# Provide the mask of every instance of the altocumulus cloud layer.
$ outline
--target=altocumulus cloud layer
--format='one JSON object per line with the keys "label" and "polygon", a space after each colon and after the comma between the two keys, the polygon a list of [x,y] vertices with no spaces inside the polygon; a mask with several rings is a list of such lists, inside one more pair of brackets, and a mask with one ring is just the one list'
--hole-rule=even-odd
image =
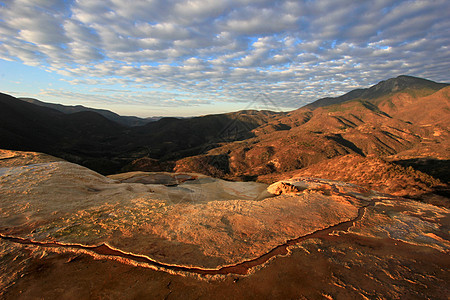
{"label": "altocumulus cloud layer", "polygon": [[[126,93],[134,93],[133,98],[140,103],[171,105],[199,105],[221,101],[245,101],[264,91],[282,107],[298,107],[308,102],[327,95],[335,95],[397,75],[406,74],[424,77],[439,81],[447,81],[450,67],[450,20],[449,16],[450,4],[449,0],[421,1],[378,0],[359,1],[333,0],[307,1],[241,0],[78,0],[74,1],[50,0],[13,0],[0,3],[0,59],[15,60],[60,74],[73,84],[92,85],[92,96],[109,84],[131,89],[111,89],[102,100],[120,101]],[[68,97],[89,97],[55,89],[44,93]]]}

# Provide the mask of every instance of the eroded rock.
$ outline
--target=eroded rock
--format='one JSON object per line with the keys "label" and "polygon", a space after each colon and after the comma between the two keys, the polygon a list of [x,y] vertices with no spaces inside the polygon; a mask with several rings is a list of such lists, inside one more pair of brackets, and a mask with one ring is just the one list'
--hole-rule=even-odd
{"label": "eroded rock", "polygon": [[298,190],[309,188],[311,192],[300,194],[285,194],[268,198],[267,185],[251,182],[229,182],[197,174],[143,173],[128,173],[105,177],[83,167],[62,161],[54,161],[21,166],[2,168],[0,193],[5,200],[1,203],[2,212],[0,229],[2,234],[19,236],[33,240],[90,245],[107,244],[124,251],[147,256],[164,263],[213,268],[237,263],[258,257],[289,240],[356,218],[359,207],[367,201],[350,195],[315,191],[312,187],[325,184],[308,179],[299,179],[283,186]]}
{"label": "eroded rock", "polygon": [[[448,228],[450,217],[448,209],[382,194],[351,184],[336,181],[305,177],[299,177],[280,181],[270,186],[253,182],[228,182],[199,174],[183,173],[127,173],[106,177],[80,166],[36,153],[9,152],[0,157],[0,257],[3,273],[0,282],[0,288],[14,291],[15,281],[26,273],[36,274],[40,261],[49,263],[61,257],[78,265],[77,257],[89,255],[98,260],[112,259],[120,263],[141,267],[152,267],[152,261],[159,271],[181,274],[217,274],[251,274],[250,278],[259,278],[259,270],[268,264],[266,273],[280,268],[299,273],[289,262],[308,267],[310,259],[320,259],[320,278],[329,278],[311,295],[343,295],[353,297],[352,293],[336,292],[336,286],[349,287],[358,295],[373,296],[376,288],[380,289],[385,297],[400,297],[406,290],[413,291],[407,295],[431,295],[417,286],[424,282],[432,287],[444,281],[445,255],[450,249]],[[406,262],[410,264],[423,253],[429,253],[439,261],[438,266],[408,266],[421,274],[442,274],[432,280],[412,278],[411,283],[391,291],[387,287],[398,283],[399,278],[408,277],[407,270],[377,270],[374,275],[373,268]],[[292,253],[287,263],[273,262],[273,258]],[[375,278],[370,284],[359,283],[358,274]],[[401,244],[401,258],[393,262],[393,249]],[[287,277],[284,281],[288,287],[295,285],[295,277]],[[358,266],[351,274],[347,272],[348,266]],[[369,269],[365,262],[377,261]],[[56,283],[65,279],[55,275]],[[254,268],[248,272],[244,269],[248,267]],[[101,276],[91,280],[101,281]],[[245,280],[233,282],[240,285]]]}

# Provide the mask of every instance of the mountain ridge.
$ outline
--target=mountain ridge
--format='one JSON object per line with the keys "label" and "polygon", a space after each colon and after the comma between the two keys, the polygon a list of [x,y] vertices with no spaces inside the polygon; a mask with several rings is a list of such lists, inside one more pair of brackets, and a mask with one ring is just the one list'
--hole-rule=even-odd
{"label": "mountain ridge", "polygon": [[369,100],[387,95],[391,93],[404,91],[409,88],[416,89],[429,89],[434,92],[450,85],[447,83],[439,83],[426,79],[405,75],[400,75],[397,77],[381,81],[375,85],[368,88],[362,88],[353,90],[343,95],[336,97],[327,97],[319,99],[302,107],[303,108],[315,109],[315,108],[338,104],[357,99],[362,98]]}
{"label": "mountain ridge", "polygon": [[75,105],[73,106],[53,103],[45,102],[39,100],[34,98],[24,98],[22,97],[17,99],[40,106],[51,108],[57,110],[66,114],[70,114],[85,111],[90,111],[95,112],[105,117],[110,120],[123,125],[130,127],[141,126],[146,124],[150,122],[156,121],[160,119],[160,117],[154,117],[142,118],[134,116],[123,116],[108,110],[104,109],[98,109],[94,108],[86,107],[82,105]]}
{"label": "mountain ridge", "polygon": [[[379,87],[366,89],[371,91],[384,90],[378,97],[362,98],[318,107],[314,109],[302,108],[291,112],[255,129],[255,137],[239,143],[229,143],[196,157],[187,157],[176,162],[175,171],[185,171],[190,170],[234,180],[254,180],[270,183],[271,178],[280,179],[286,174],[321,163],[331,169],[327,179],[346,178],[351,174],[352,168],[345,170],[334,170],[324,163],[329,160],[351,155],[371,161],[371,157],[398,164],[400,168],[394,168],[390,176],[403,180],[404,174],[409,174],[407,187],[394,186],[395,180],[390,181],[388,190],[403,193],[413,188],[417,178],[422,178],[420,174],[407,171],[409,167],[418,168],[417,159],[423,159],[426,167],[419,169],[431,176],[445,173],[450,157],[449,129],[450,125],[450,87],[446,84],[432,84],[436,91],[424,91],[418,86],[400,88],[395,92],[390,92],[396,81],[388,81],[389,89]],[[384,173],[388,168],[379,163],[369,163],[361,166],[375,166],[370,176],[379,178],[368,183],[375,187],[383,187],[382,176],[376,176],[377,172]],[[416,194],[424,195],[441,184],[424,178],[425,182]],[[359,163],[359,159],[353,158],[348,160],[350,167],[353,161]],[[360,177],[362,185],[367,181],[367,177]],[[332,173],[341,172],[339,177],[333,178]],[[280,130],[276,127],[285,126],[286,130]],[[433,169],[443,169],[434,173]],[[439,175],[443,180],[446,176]],[[354,182],[359,179],[352,177]]]}
{"label": "mountain ridge", "polygon": [[[45,152],[88,167],[105,174],[118,172],[126,164],[140,157],[150,156],[154,159],[176,159],[187,156],[199,154],[206,150],[217,146],[216,142],[248,138],[254,135],[251,131],[272,117],[281,113],[265,111],[252,111],[248,110],[224,114],[209,115],[191,118],[164,118],[141,126],[129,127],[110,120],[96,111],[80,111],[67,114],[53,108],[38,105],[20,100],[12,96],[0,93],[0,148],[15,150],[31,150]],[[238,120],[236,130],[224,131],[230,124],[234,124]],[[219,132],[220,138],[216,139]]]}

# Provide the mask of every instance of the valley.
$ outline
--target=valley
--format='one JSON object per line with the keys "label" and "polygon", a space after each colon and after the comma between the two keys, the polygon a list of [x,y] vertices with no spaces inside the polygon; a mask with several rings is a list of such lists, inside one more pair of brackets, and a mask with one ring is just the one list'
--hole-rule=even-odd
{"label": "valley", "polygon": [[[324,164],[331,159],[336,162],[342,159],[347,163],[351,160],[372,162],[372,166],[383,164],[392,166],[389,176],[407,178],[421,178],[424,194],[436,189],[443,190],[442,186],[448,184],[449,128],[450,118],[448,117],[450,92],[448,85],[410,76],[400,76],[379,83],[371,88],[355,90],[337,98],[324,98],[291,112],[245,111],[183,119],[165,118],[139,126],[129,127],[112,121],[92,111],[80,111],[69,114],[15,99],[7,95],[2,96],[1,148],[44,152],[90,168],[105,175],[133,171],[166,171],[195,172],[229,180],[250,180],[270,183],[271,178],[281,178],[285,174],[320,164]],[[350,173],[342,174],[345,169],[339,167],[340,176],[334,177],[328,172],[328,179],[341,179],[354,176]],[[353,178],[353,182],[364,185],[375,178]],[[407,194],[391,186],[385,189],[393,193]]]}

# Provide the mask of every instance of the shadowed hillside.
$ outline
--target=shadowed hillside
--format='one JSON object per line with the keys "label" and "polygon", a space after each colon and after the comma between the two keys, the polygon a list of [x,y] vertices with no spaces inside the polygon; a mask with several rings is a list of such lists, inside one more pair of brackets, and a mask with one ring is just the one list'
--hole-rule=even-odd
{"label": "shadowed hillside", "polygon": [[[117,173],[125,166],[137,159],[144,158],[157,160],[157,169],[171,169],[171,163],[158,162],[164,160],[177,159],[188,156],[200,154],[225,142],[245,139],[254,136],[253,129],[265,123],[275,116],[284,114],[267,111],[242,111],[233,113],[212,115],[185,119],[171,118],[163,118],[157,121],[142,126],[128,127],[112,121],[95,111],[61,112],[55,109],[26,102],[5,94],[0,94],[0,148],[19,150],[30,150],[48,153],[88,167],[104,174]],[[143,168],[149,165],[140,163]]]}
{"label": "shadowed hillside", "polygon": [[97,109],[86,107],[81,105],[69,106],[60,104],[48,103],[40,101],[36,99],[30,98],[19,98],[20,100],[40,106],[51,108],[57,110],[66,114],[70,114],[87,111],[95,112],[101,115],[110,120],[125,126],[131,127],[144,125],[150,122],[156,121],[161,118],[155,117],[145,118],[141,118],[133,116],[121,116],[111,111],[103,109]]}

